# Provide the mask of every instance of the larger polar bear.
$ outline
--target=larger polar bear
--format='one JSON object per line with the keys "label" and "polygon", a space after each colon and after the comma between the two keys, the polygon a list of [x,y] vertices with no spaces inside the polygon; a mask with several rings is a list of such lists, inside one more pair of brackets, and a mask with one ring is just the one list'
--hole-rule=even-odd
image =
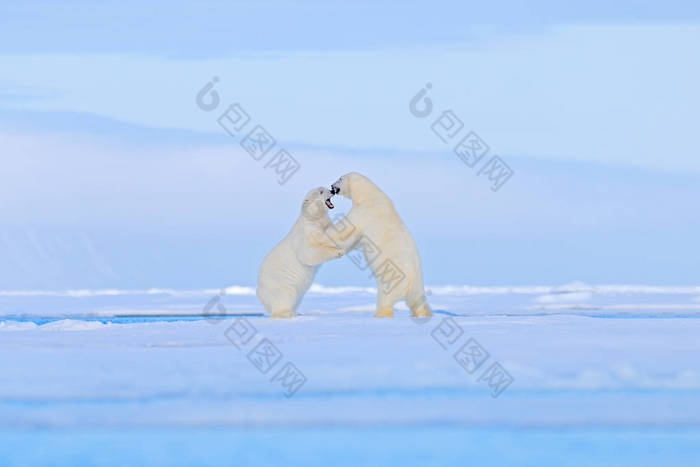
{"label": "larger polar bear", "polygon": [[415,241],[395,209],[391,199],[366,177],[357,173],[349,173],[344,175],[330,187],[332,194],[339,194],[352,200],[353,205],[346,217],[326,230],[329,237],[345,252],[360,247],[376,279],[378,289],[376,317],[394,317],[393,307],[397,301],[404,300],[411,310],[414,317],[424,317],[432,315],[425,298],[421,261]]}
{"label": "larger polar bear", "polygon": [[302,298],[310,286],[320,264],[339,257],[344,253],[324,234],[325,229],[332,225],[326,209],[334,209],[330,200],[332,193],[327,188],[319,187],[308,192],[302,204],[301,214],[289,233],[281,242],[270,251],[263,261],[258,276],[257,297],[273,318],[288,318],[294,316]]}

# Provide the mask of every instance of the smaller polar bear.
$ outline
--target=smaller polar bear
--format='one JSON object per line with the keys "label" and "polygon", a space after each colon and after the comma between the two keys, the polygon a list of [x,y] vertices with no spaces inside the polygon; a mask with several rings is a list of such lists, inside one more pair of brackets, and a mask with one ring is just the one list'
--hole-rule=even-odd
{"label": "smaller polar bear", "polygon": [[273,318],[288,318],[294,316],[303,296],[311,285],[320,264],[342,256],[343,252],[325,235],[325,229],[332,225],[326,209],[334,209],[330,199],[333,195],[329,189],[319,187],[308,192],[303,202],[300,216],[286,237],[267,254],[259,270],[257,292],[258,299]]}
{"label": "smaller polar bear", "polygon": [[343,176],[331,186],[331,194],[338,194],[352,200],[353,204],[347,216],[326,230],[333,243],[345,251],[361,248],[377,282],[377,309],[375,317],[394,317],[393,307],[396,302],[404,300],[411,310],[414,317],[424,317],[431,316],[431,311],[425,299],[421,261],[416,244],[411,234],[396,211],[390,198],[365,176],[357,173],[350,173]]}

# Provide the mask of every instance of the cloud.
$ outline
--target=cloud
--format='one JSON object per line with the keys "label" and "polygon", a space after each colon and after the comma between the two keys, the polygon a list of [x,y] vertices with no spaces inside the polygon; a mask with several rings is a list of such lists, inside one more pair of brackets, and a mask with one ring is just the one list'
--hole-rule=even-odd
{"label": "cloud", "polygon": [[[593,164],[550,162],[522,157],[509,161],[517,173],[497,194],[491,191],[487,180],[450,153],[358,151],[291,146],[287,147],[302,166],[289,182],[281,186],[275,173],[242,150],[238,140],[223,134],[223,141],[160,134],[153,139],[130,138],[131,129],[108,131],[109,135],[71,130],[5,129],[0,129],[0,196],[3,212],[0,256],[5,259],[0,278],[10,288],[195,287],[218,283],[252,284],[261,259],[287,232],[299,214],[301,198],[312,187],[329,184],[344,173],[357,170],[366,174],[388,193],[419,244],[427,281],[434,283],[521,283],[525,275],[530,283],[562,282],[576,277],[599,281],[653,281],[654,275],[677,271],[672,280],[681,281],[693,261],[687,254],[700,232],[700,222],[683,214],[694,210],[694,201],[700,197],[696,175],[663,177],[656,173]],[[325,264],[319,280],[329,285],[350,284],[372,287],[372,279],[359,277],[350,260]],[[351,201],[338,197],[333,215],[349,211]],[[601,277],[600,264],[607,264]]]}
{"label": "cloud", "polygon": [[[56,97],[4,105],[16,108],[86,112],[148,126],[218,132],[214,113],[201,112],[194,104],[195,93],[214,76],[219,77],[218,91],[224,104],[239,102],[257,123],[261,123],[280,141],[364,149],[377,148],[416,151],[450,150],[429,130],[433,119],[441,111],[451,109],[498,154],[573,159],[679,171],[700,171],[700,163],[694,155],[700,151],[693,127],[700,104],[700,92],[695,84],[700,76],[700,64],[688,59],[700,42],[700,25],[641,25],[594,25],[558,26],[536,36],[507,36],[477,44],[466,43],[417,48],[341,51],[240,54],[222,59],[203,60],[116,55],[4,55],[0,80],[58,93]],[[408,101],[427,82],[431,82],[435,116],[420,121],[408,113]]]}

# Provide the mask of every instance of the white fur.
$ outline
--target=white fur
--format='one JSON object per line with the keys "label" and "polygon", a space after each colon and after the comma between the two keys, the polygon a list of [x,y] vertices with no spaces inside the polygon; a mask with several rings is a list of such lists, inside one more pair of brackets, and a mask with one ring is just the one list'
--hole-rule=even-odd
{"label": "white fur", "polygon": [[325,202],[331,195],[328,189],[320,187],[309,192],[303,202],[300,216],[286,237],[267,254],[259,270],[257,292],[258,299],[273,318],[286,318],[294,316],[303,296],[310,286],[320,264],[329,260],[340,257],[342,253],[325,234],[324,230],[331,225]]}
{"label": "white fur", "polygon": [[[339,194],[352,200],[353,205],[346,218],[347,222],[341,221],[325,230],[336,245],[347,252],[355,248],[362,248],[366,260],[375,276],[378,292],[376,317],[392,317],[395,303],[403,299],[413,312],[413,316],[431,316],[431,311],[425,300],[421,261],[415,241],[396,211],[390,198],[366,177],[357,173],[349,173],[341,177],[333,186]],[[404,278],[393,282],[398,285],[387,287],[387,270],[396,268]],[[378,247],[379,252],[373,251],[374,246]]]}

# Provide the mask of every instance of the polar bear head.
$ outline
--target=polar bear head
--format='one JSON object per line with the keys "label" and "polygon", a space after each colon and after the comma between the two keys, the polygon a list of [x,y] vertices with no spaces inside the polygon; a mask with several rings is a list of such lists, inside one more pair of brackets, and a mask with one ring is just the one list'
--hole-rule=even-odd
{"label": "polar bear head", "polygon": [[375,194],[382,193],[380,189],[370,180],[366,177],[356,172],[351,172],[340,177],[336,182],[332,184],[330,192],[334,195],[337,194],[353,200],[353,202],[359,202],[360,200]]}
{"label": "polar bear head", "polygon": [[334,194],[328,189],[323,187],[319,187],[309,191],[304,198],[301,211],[303,216],[311,220],[317,220],[327,215],[328,209],[333,209],[334,207],[330,199]]}

